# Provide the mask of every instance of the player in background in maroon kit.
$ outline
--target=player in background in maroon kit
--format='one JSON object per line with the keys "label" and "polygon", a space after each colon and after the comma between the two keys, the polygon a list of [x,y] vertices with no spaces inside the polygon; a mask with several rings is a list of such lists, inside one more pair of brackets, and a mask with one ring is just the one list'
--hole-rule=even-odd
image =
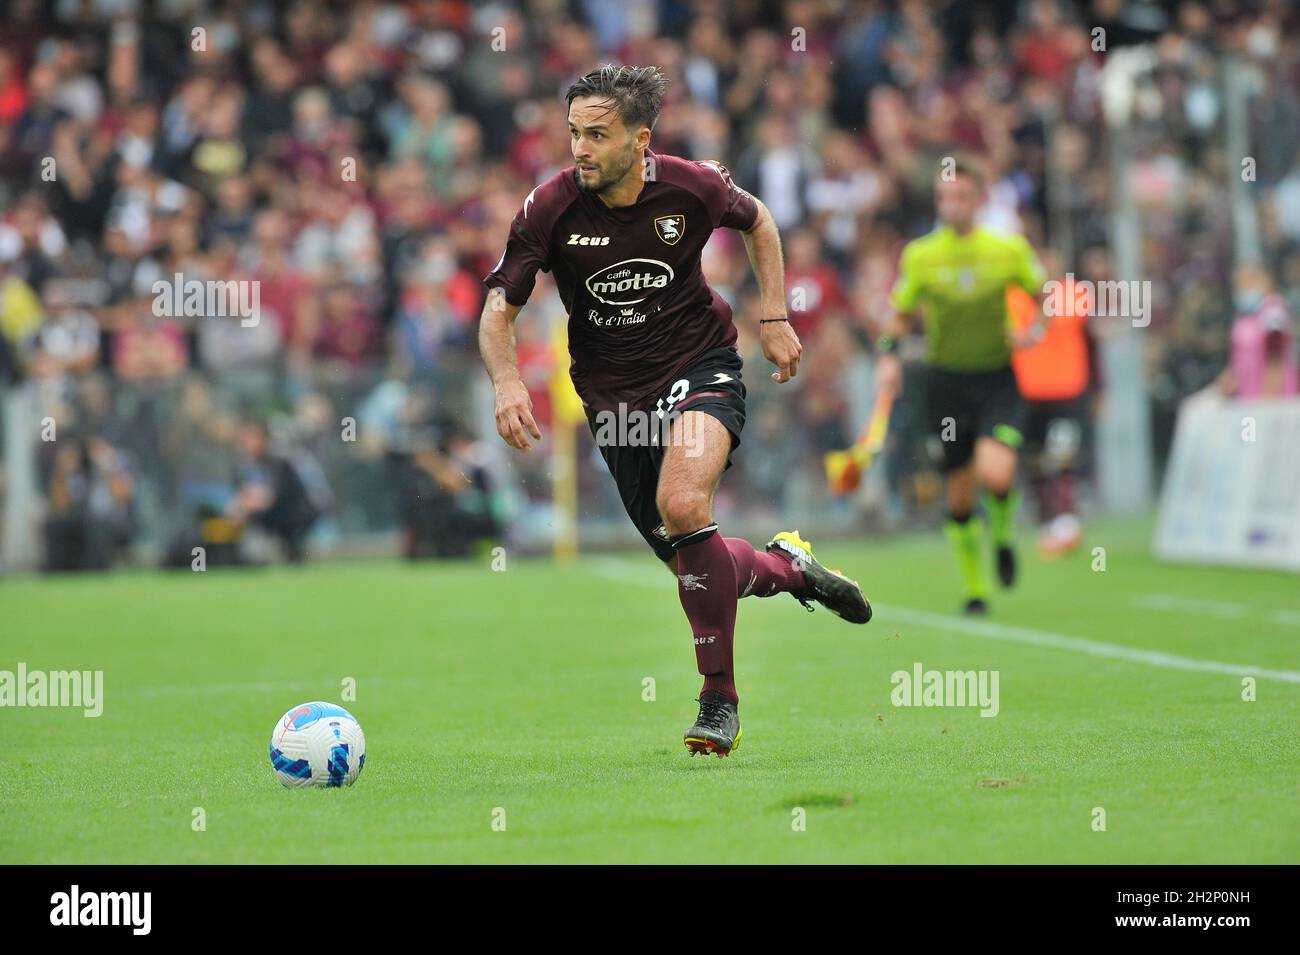
{"label": "player in background in maroon kit", "polygon": [[697,721],[684,736],[689,751],[728,755],[741,738],[732,654],[738,598],[790,593],[810,610],[814,600],[848,621],[865,624],[872,612],[858,584],[820,564],[796,532],[781,532],[761,552],[742,539],[722,537],[712,515],[713,496],[743,429],[745,389],[730,308],[703,280],[700,254],[713,228],[740,229],[762,294],[762,353],[778,368],[771,378],[781,384],[798,374],[801,346],[786,317],[783,262],[777,228],[763,203],[736,186],[724,166],[653,153],[648,146],[668,82],[657,68],[607,65],[577,80],[568,91],[568,121],[574,165],[531,190],[514,221],[502,259],[484,281],[489,291],[480,324],[480,350],[495,389],[497,431],[510,446],[526,451],[540,435],[516,361],[514,321],[533,290],[537,269],[551,272],[567,312],[571,375],[595,437],[631,519],[658,557],[678,576],[680,601],[691,626],[699,671],[705,678]]}

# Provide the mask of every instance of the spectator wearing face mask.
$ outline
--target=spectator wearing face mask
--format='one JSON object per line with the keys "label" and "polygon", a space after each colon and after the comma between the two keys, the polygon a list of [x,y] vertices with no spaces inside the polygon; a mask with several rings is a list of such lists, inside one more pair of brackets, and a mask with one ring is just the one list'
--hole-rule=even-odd
{"label": "spectator wearing face mask", "polygon": [[1285,300],[1275,290],[1271,275],[1262,265],[1252,263],[1239,266],[1234,277],[1234,304],[1237,316],[1231,328],[1229,364],[1217,381],[1219,392],[1238,398],[1283,397],[1300,394],[1300,368],[1297,361],[1294,325]]}

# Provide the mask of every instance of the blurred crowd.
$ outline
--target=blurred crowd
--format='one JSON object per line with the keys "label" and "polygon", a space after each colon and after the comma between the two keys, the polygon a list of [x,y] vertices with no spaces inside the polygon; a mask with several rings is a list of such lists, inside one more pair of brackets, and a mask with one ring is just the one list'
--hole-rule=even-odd
{"label": "blurred crowd", "polygon": [[[903,243],[933,227],[932,183],[941,159],[959,149],[982,157],[993,177],[983,222],[1027,235],[1058,274],[1104,282],[1116,274],[1110,239],[1117,189],[1107,118],[1107,58],[1141,49],[1148,60],[1133,80],[1132,160],[1121,172],[1142,220],[1140,276],[1153,282],[1152,323],[1143,334],[1158,453],[1165,452],[1178,400],[1216,381],[1230,361],[1231,324],[1260,305],[1234,285],[1233,225],[1226,180],[1240,160],[1224,151],[1224,63],[1237,62],[1250,89],[1251,199],[1258,217],[1261,259],[1243,291],[1269,297],[1271,322],[1289,323],[1300,303],[1300,16],[1286,0],[1127,2],[1123,0],[794,0],[788,3],[652,0],[497,3],[288,0],[9,0],[0,36],[0,388],[32,387],[38,416],[57,422],[58,438],[37,447],[48,567],[102,566],[143,538],[179,565],[197,544],[219,548],[260,527],[294,560],[315,544],[397,529],[408,557],[465,552],[499,538],[523,541],[553,525],[546,453],[514,461],[493,434],[475,345],[483,278],[500,256],[510,221],[533,184],[570,163],[562,93],[571,80],[604,61],[661,65],[672,83],[653,141],[657,151],[727,162],[739,183],[765,200],[782,232],[794,325],[805,344],[804,373],[786,390],[752,387],[743,458],[724,484],[721,508],[831,510],[819,473],[822,451],[848,445],[870,408],[870,360]],[[261,318],[158,316],[154,284],[175,277],[259,282]],[[758,298],[739,235],[718,232],[705,252],[707,278],[733,304],[746,364],[759,382]],[[906,390],[888,463],[884,506],[898,517],[925,513],[938,485],[914,434]],[[565,315],[545,276],[518,325],[520,366],[548,432],[553,324]],[[616,495],[583,433],[583,517],[621,516]]]}

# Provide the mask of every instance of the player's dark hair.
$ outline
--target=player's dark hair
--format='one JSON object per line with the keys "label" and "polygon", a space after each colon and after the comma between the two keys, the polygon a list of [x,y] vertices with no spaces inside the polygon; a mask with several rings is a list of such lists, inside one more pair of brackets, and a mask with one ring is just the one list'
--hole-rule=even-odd
{"label": "player's dark hair", "polygon": [[653,129],[660,112],[668,83],[667,79],[658,67],[618,66],[607,64],[576,80],[569,88],[566,95],[566,102],[570,107],[575,99],[581,97],[603,97],[613,101],[621,120],[628,129],[634,131],[643,125]]}

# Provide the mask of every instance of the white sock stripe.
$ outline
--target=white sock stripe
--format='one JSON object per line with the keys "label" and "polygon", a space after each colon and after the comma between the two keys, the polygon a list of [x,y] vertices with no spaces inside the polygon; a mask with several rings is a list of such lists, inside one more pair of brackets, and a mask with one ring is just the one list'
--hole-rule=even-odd
{"label": "white sock stripe", "polygon": [[675,549],[680,547],[706,538],[714,533],[718,531],[718,524],[714,523],[706,526],[695,531],[689,532],[671,540],[670,543]]}

